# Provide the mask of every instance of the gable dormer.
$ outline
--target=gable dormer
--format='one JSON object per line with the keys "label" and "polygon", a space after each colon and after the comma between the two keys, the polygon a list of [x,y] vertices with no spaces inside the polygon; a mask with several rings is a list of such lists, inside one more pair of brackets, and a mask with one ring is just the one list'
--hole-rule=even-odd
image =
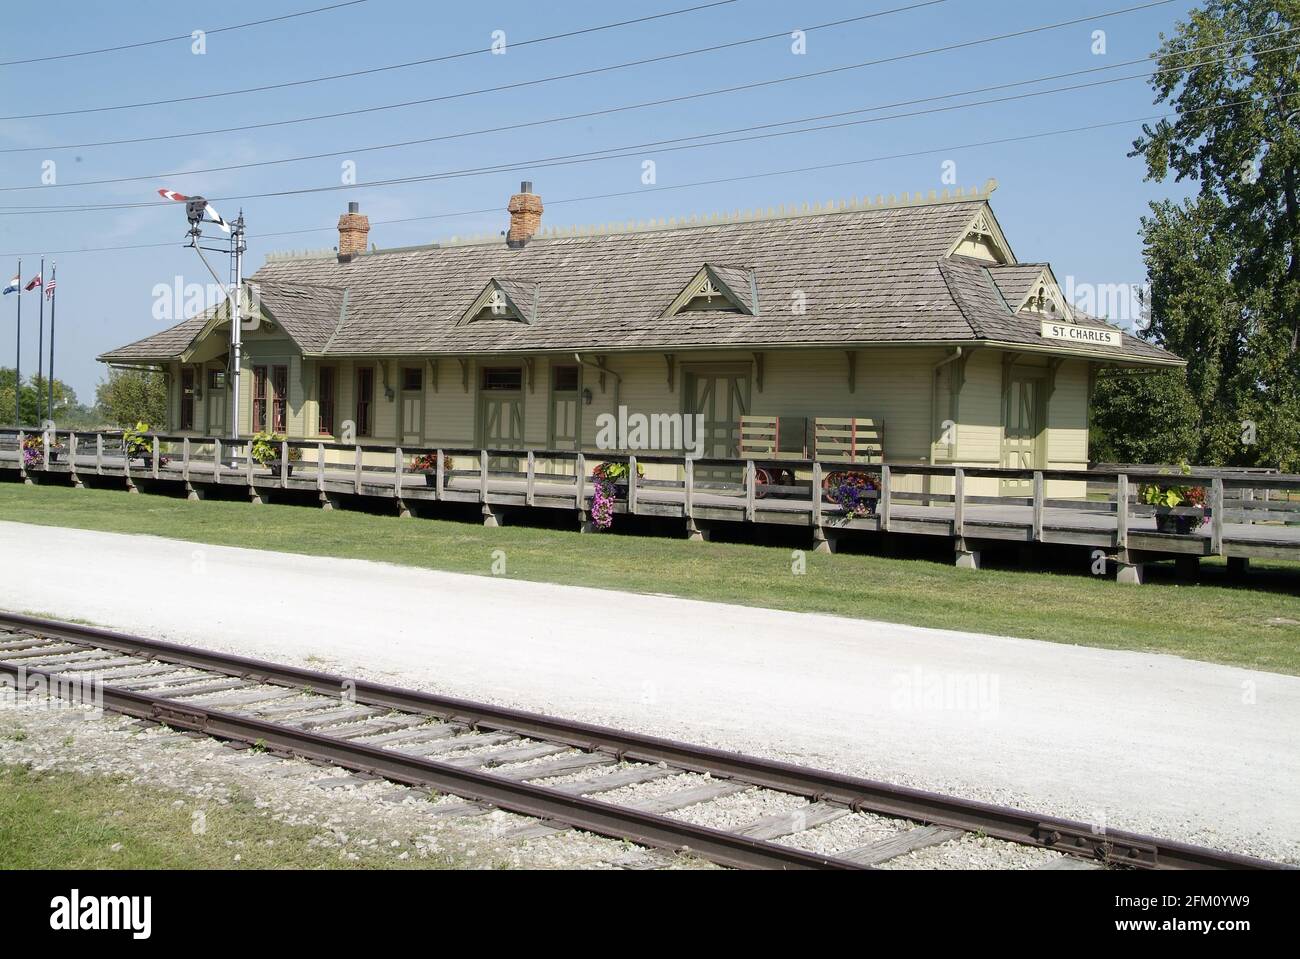
{"label": "gable dormer", "polygon": [[752,270],[710,264],[706,263],[672,302],[662,315],[668,317],[687,312],[724,311],[753,316],[760,314],[756,276]]}
{"label": "gable dormer", "polygon": [[1011,264],[1017,261],[990,207],[984,202],[962,231],[948,251],[949,256],[960,255],[999,264]]}
{"label": "gable dormer", "polygon": [[535,322],[538,296],[538,284],[494,277],[461,316],[458,326],[487,320],[525,323],[530,324]]}
{"label": "gable dormer", "polygon": [[1018,304],[1011,303],[1014,312],[1036,314],[1045,319],[1061,319],[1073,322],[1073,316],[1065,297],[1049,267],[1044,267]]}

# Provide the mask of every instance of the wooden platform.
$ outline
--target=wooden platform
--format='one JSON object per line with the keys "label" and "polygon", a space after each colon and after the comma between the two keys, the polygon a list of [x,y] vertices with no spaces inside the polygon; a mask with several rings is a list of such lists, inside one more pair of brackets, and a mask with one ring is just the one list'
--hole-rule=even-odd
{"label": "wooden platform", "polygon": [[[58,450],[23,468],[15,433],[0,431],[0,479],[81,483],[92,477],[119,480],[130,490],[173,487],[197,499],[218,488],[239,489],[254,502],[285,491],[312,494],[328,509],[358,498],[391,500],[400,514],[409,516],[411,504],[430,502],[475,504],[488,525],[495,525],[503,510],[568,510],[588,530],[594,484],[590,468],[598,462],[628,462],[630,483],[617,489],[615,513],[682,520],[687,536],[702,540],[721,523],[808,527],[814,548],[830,552],[845,537],[867,534],[938,537],[951,540],[958,564],[978,568],[980,549],[998,545],[1042,543],[1082,548],[1116,563],[1121,582],[1140,582],[1142,564],[1160,559],[1220,556],[1239,563],[1254,558],[1300,560],[1300,476],[1205,470],[1177,477],[1151,471],[1022,471],[985,468],[886,464],[852,467],[873,477],[878,486],[869,515],[850,516],[821,494],[822,478],[843,465],[781,459],[780,466],[798,478],[793,486],[762,486],[755,478],[764,461],[699,459],[654,455],[640,460],[676,469],[678,481],[638,479],[636,455],[551,451],[446,449],[437,451],[286,441],[277,468],[258,465],[248,457],[248,442],[189,437],[151,436],[155,456],[128,460],[121,451],[120,434],[58,433]],[[1201,525],[1185,534],[1157,531],[1153,508],[1134,501],[1141,482],[1205,486],[1208,508],[1175,510]],[[969,496],[965,490],[973,476],[1023,481],[1031,496]],[[1087,483],[1087,498],[1051,500],[1044,495],[1047,482]],[[437,470],[426,474],[410,471],[415,456],[436,451]],[[699,468],[735,475],[735,482],[695,482]],[[917,476],[924,479],[946,493],[915,493]],[[446,469],[447,456],[474,468]],[[289,463],[292,449],[300,450],[301,460]]]}

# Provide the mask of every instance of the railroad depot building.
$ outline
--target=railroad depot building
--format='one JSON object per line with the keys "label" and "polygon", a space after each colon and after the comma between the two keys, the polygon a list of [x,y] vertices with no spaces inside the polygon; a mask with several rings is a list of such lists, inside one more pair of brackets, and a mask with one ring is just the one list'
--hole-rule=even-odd
{"label": "railroad depot building", "polygon": [[[357,444],[420,447],[607,451],[600,432],[603,414],[700,414],[704,457],[732,457],[746,453],[740,418],[757,417],[774,427],[773,444],[788,455],[815,453],[817,422],[851,421],[850,435],[891,463],[1083,470],[1088,465],[1089,385],[1100,367],[1177,367],[1181,359],[1070,308],[1048,264],[1019,262],[991,210],[992,180],[983,190],[875,200],[606,228],[541,229],[543,203],[527,183],[510,201],[507,235],[383,251],[371,246],[368,220],[353,203],[339,221],[337,252],[272,256],[245,285],[251,318],[244,323],[239,433],[272,432],[294,439],[343,440],[344,423],[354,424]],[[229,313],[220,307],[99,357],[113,366],[160,369],[168,374],[172,434],[228,435]]]}

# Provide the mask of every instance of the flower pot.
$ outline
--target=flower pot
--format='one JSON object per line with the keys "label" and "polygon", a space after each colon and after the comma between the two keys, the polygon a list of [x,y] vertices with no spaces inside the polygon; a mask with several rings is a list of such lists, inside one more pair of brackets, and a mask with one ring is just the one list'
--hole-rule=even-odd
{"label": "flower pot", "polygon": [[407,471],[413,475],[420,475],[424,477],[427,486],[436,486],[436,470],[421,469]]}
{"label": "flower pot", "polygon": [[1157,532],[1169,534],[1187,535],[1200,525],[1198,517],[1178,515],[1173,514],[1168,507],[1156,507],[1155,522]]}
{"label": "flower pot", "polygon": [[[263,464],[271,470],[274,475],[280,475],[283,461],[274,460]],[[294,463],[290,461],[284,471],[285,475],[289,477],[293,476]]]}

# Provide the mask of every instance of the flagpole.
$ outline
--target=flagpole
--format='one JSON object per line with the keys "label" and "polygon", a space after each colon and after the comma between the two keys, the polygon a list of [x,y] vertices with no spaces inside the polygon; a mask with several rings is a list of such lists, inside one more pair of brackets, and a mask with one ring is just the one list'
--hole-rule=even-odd
{"label": "flagpole", "polygon": [[43,399],[40,381],[42,377],[44,344],[43,338],[44,302],[43,291],[45,258],[42,256],[40,270],[38,277],[39,322],[38,327],[38,369],[35,383],[37,407],[37,426],[46,418],[43,414]]}
{"label": "flagpole", "polygon": [[21,318],[22,274],[21,259],[18,259],[18,287],[16,291],[18,301],[16,330],[15,381],[16,413],[15,426],[20,428],[23,424],[21,409],[21,376],[20,372],[21,356]]}
{"label": "flagpole", "polygon": [[51,331],[49,358],[48,401],[48,417],[53,421],[54,405],[54,376],[55,354],[55,298],[57,293],[55,284],[57,269],[57,265],[52,263],[51,267],[52,271],[50,282],[51,286],[49,298],[51,305]]}

